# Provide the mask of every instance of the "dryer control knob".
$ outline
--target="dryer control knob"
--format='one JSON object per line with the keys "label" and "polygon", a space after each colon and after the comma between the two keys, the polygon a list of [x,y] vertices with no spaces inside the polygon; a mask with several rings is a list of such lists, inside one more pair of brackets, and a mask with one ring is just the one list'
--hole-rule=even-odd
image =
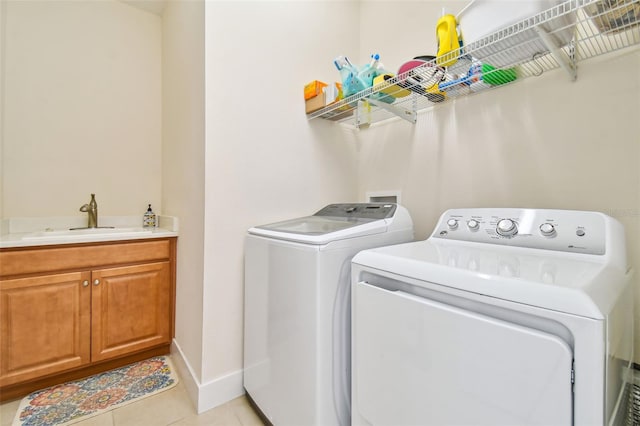
{"label": "dryer control knob", "polygon": [[450,219],[447,221],[447,225],[449,229],[453,230],[458,228],[458,221],[455,219]]}
{"label": "dryer control knob", "polygon": [[555,227],[552,224],[548,223],[543,223],[539,228],[542,235],[550,237],[555,235],[556,233]]}
{"label": "dryer control knob", "polygon": [[476,220],[472,219],[468,221],[467,224],[469,228],[470,229],[474,231],[479,229],[479,222]]}
{"label": "dryer control knob", "polygon": [[496,230],[499,235],[506,236],[512,236],[517,234],[517,226],[515,222],[509,219],[500,219],[497,224]]}

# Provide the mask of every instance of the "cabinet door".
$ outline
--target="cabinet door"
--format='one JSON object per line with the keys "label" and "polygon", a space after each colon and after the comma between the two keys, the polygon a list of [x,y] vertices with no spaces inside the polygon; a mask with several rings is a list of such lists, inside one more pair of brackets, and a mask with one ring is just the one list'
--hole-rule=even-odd
{"label": "cabinet door", "polygon": [[81,366],[90,362],[90,315],[91,289],[89,285],[90,272],[76,272],[0,281],[0,387]]}
{"label": "cabinet door", "polygon": [[146,349],[163,344],[170,343],[172,314],[170,267],[169,261],[149,264],[98,270],[92,272],[92,341],[91,359],[95,362]]}

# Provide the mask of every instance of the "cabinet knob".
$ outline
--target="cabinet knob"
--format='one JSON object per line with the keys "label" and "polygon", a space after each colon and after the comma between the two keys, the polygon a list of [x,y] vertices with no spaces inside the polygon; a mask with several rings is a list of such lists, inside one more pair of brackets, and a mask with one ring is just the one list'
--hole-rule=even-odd
{"label": "cabinet knob", "polygon": [[99,279],[95,279],[97,280],[94,280],[93,284],[96,286],[100,284],[100,283]]}
{"label": "cabinet knob", "polygon": [[82,287],[87,287],[89,285],[89,281],[88,280],[84,280],[82,284],[84,286]]}

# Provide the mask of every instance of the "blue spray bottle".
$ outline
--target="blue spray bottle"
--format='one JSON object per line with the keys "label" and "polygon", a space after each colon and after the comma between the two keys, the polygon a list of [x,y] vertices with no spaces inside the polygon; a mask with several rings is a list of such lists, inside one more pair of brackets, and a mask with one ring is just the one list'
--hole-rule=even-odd
{"label": "blue spray bottle", "polygon": [[358,75],[363,82],[369,87],[373,86],[373,81],[375,77],[383,73],[383,65],[379,62],[380,55],[376,53],[371,55],[371,59],[370,63],[364,66],[361,70]]}
{"label": "blue spray bottle", "polygon": [[353,66],[346,56],[340,56],[334,59],[334,64],[340,73],[342,81],[344,97],[347,97],[363,90],[368,87],[360,78],[358,70],[355,66]]}

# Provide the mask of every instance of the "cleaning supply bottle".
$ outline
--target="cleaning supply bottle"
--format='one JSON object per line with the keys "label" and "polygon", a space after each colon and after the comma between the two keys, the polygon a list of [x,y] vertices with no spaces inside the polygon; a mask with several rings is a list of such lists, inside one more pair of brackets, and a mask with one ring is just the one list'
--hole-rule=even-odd
{"label": "cleaning supply bottle", "polygon": [[156,214],[152,211],[151,204],[149,204],[148,207],[147,211],[144,213],[143,218],[143,228],[155,228],[157,225],[157,219]]}
{"label": "cleaning supply bottle", "polygon": [[376,75],[376,66],[381,55],[371,55],[371,61],[367,64],[362,67],[358,73],[358,77],[370,88],[373,84],[373,80]]}
{"label": "cleaning supply bottle", "polygon": [[372,60],[370,64],[370,65],[376,69],[376,76],[381,75],[387,73],[385,69],[384,65],[380,60],[380,55],[377,53],[371,55]]}
{"label": "cleaning supply bottle", "polygon": [[457,30],[457,22],[455,16],[450,14],[444,14],[437,22],[436,29],[437,47],[437,57],[436,61],[438,65],[447,67],[455,64],[460,53],[460,41]]}
{"label": "cleaning supply bottle", "polygon": [[368,87],[359,77],[359,71],[349,60],[346,56],[339,56],[334,59],[334,64],[340,73],[341,77],[344,96],[347,97],[356,93]]}
{"label": "cleaning supply bottle", "polygon": [[[393,75],[388,73],[385,69],[384,66],[380,60],[380,56],[377,52],[370,56],[371,58],[370,63],[366,65],[361,72],[361,79],[367,83],[369,82],[369,78],[371,78],[371,86],[382,83],[389,78],[393,78]],[[379,92],[375,92],[371,94],[371,99],[379,100],[386,103],[392,103],[395,101],[395,97]]]}
{"label": "cleaning supply bottle", "polygon": [[384,73],[384,67],[380,61],[380,55],[376,53],[371,55],[371,59],[370,63],[364,66],[360,71],[358,75],[367,87],[371,87],[373,85],[373,81],[375,77]]}

